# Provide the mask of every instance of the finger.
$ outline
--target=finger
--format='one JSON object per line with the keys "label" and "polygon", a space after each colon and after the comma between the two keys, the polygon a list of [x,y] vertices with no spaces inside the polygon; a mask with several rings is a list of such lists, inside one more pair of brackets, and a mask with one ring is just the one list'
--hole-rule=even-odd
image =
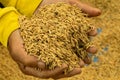
{"label": "finger", "polygon": [[[47,70],[42,73],[45,74],[45,76],[43,77],[49,78],[49,77],[53,78],[53,77],[58,75],[59,74],[64,72],[66,68],[67,70],[68,66],[65,64],[64,63],[61,67],[57,67],[53,70]],[[47,74],[48,75],[46,75],[46,74]]]}
{"label": "finger", "polygon": [[22,72],[28,75],[30,75],[41,78],[51,78],[49,77],[53,78],[51,77],[58,73],[63,72],[67,67],[68,66],[64,65],[60,68],[57,68],[53,70],[42,70],[44,71],[35,70],[34,68],[30,67],[25,67],[25,69],[22,69]]}
{"label": "finger", "polygon": [[24,74],[29,75],[36,77],[41,77],[39,75],[40,71],[36,70],[34,69],[36,68],[28,67],[26,65],[26,68],[23,64],[19,63],[18,64],[20,69]]}
{"label": "finger", "polygon": [[54,77],[54,79],[65,78],[66,77],[70,77],[81,73],[82,72],[80,68],[76,68],[74,69],[70,72],[67,74],[61,74],[57,76]]}
{"label": "finger", "polygon": [[[34,56],[32,56],[25,54],[25,51],[24,53],[23,51],[23,55],[19,55],[19,59],[20,63],[24,64],[26,66],[32,67],[36,67],[42,70],[45,69],[45,63],[39,60]],[[22,54],[22,51],[20,51],[21,52]]]}
{"label": "finger", "polygon": [[38,61],[36,57],[34,56],[26,55],[28,54],[24,51],[25,50],[21,48],[20,50],[19,48],[17,55],[18,53],[19,58],[18,58],[20,62],[26,66],[36,67],[38,65]]}
{"label": "finger", "polygon": [[[22,53],[19,55],[19,61],[26,66],[35,67],[39,67],[37,68],[44,69],[45,67],[45,63],[44,63],[41,61],[36,58],[38,57],[27,55],[27,53],[23,50],[25,49],[21,49],[20,51],[17,51]],[[19,53],[18,52],[18,54],[19,54]]]}
{"label": "finger", "polygon": [[20,69],[22,72],[23,73],[27,75],[28,75],[32,74],[30,73],[25,70],[25,66],[23,64],[19,63],[18,64],[18,65]]}
{"label": "finger", "polygon": [[81,68],[84,67],[85,64],[83,60],[80,60],[79,64]]}
{"label": "finger", "polygon": [[21,45],[21,49],[20,47],[18,51],[17,49],[17,56],[16,54],[17,60],[18,61],[26,66],[35,67],[41,68],[41,69],[45,68],[45,64],[41,61],[37,59],[37,57],[29,55],[28,55],[24,49],[23,45]]}
{"label": "finger", "polygon": [[89,47],[86,51],[93,54],[97,53],[97,48],[93,45]]}
{"label": "finger", "polygon": [[41,68],[39,69],[44,69],[45,68],[45,64],[41,61],[37,59],[37,57],[29,55],[28,55],[24,49],[25,48],[20,48],[19,51],[18,49],[16,54],[18,55],[14,56],[17,58],[17,61],[25,65],[25,66],[36,67]]}
{"label": "finger", "polygon": [[73,1],[75,0],[70,0],[71,5],[72,4],[76,4],[79,8],[80,7],[83,12],[87,14],[88,14],[88,16],[92,17],[97,16],[101,14],[101,11],[99,9],[95,8],[92,7],[86,4],[80,2],[80,1],[77,0]]}
{"label": "finger", "polygon": [[22,72],[26,75],[31,75],[32,76],[41,78],[40,75],[40,71],[36,70],[35,69],[35,68],[25,66],[27,67],[25,67],[21,64],[19,64],[19,67]]}
{"label": "finger", "polygon": [[88,56],[82,60],[85,62],[83,63],[90,64],[92,60],[91,61],[91,57],[90,59]]}
{"label": "finger", "polygon": [[23,41],[20,35],[20,34],[19,30],[15,30],[11,35],[9,39],[9,50],[11,54],[11,55],[15,61],[23,64],[27,66],[37,66],[37,58],[35,56],[31,56],[27,54],[25,50],[23,45]]}
{"label": "finger", "polygon": [[81,68],[76,68],[74,69],[69,73],[66,75],[66,77],[70,77],[81,73],[81,71],[82,73]]}
{"label": "finger", "polygon": [[97,29],[94,27],[92,27],[92,28],[88,33],[89,36],[96,36],[97,34]]}

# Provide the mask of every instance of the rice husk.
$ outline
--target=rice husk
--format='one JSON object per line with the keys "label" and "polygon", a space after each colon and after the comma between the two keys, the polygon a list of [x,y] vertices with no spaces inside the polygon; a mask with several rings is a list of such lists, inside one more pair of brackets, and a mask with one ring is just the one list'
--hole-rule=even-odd
{"label": "rice husk", "polygon": [[20,33],[23,39],[26,52],[30,55],[36,56],[38,59],[39,60],[43,60],[41,61],[45,62],[47,68],[49,69],[53,69],[57,66],[61,66],[64,63],[68,65],[69,65],[68,71],[72,70],[74,68],[79,67],[79,63],[81,59],[84,59],[88,55],[86,51],[86,50],[91,44],[89,38],[87,34],[92,28],[89,20],[86,16],[86,14],[83,14],[80,9],[75,6],[72,6],[68,4],[64,3],[55,3],[57,4],[52,4],[45,6],[41,7],[38,12],[38,13],[34,15],[29,19],[27,17],[23,16],[21,16],[19,20],[20,24]]}

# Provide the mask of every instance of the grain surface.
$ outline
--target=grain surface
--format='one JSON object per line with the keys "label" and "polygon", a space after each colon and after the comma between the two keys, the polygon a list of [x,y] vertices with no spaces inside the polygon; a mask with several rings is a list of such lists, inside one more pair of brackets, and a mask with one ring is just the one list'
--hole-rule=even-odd
{"label": "grain surface", "polygon": [[25,17],[21,17],[20,20],[20,29],[21,35],[23,39],[26,52],[30,55],[33,55],[38,57],[38,59],[39,59],[46,63],[46,67],[50,69],[54,69],[56,66],[60,66],[64,63],[68,65],[69,65],[69,70],[72,70],[72,68],[79,67],[79,61],[84,58],[87,57],[87,53],[86,50],[90,45],[90,41],[87,34],[92,28],[90,24],[88,23],[90,22],[88,18],[86,17],[85,16],[78,7],[69,5],[70,4],[62,3],[57,3],[55,4],[51,4],[40,8],[37,14],[33,15],[32,18],[28,19]]}

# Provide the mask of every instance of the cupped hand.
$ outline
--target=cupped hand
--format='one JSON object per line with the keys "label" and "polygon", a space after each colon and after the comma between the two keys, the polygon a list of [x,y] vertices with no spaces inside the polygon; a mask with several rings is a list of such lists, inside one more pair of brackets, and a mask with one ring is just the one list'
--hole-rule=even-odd
{"label": "cupped hand", "polygon": [[[57,67],[53,70],[49,70],[45,68],[45,64],[41,61],[38,61],[36,57],[34,56],[27,55],[27,52],[25,51],[22,38],[21,38],[19,30],[16,30],[10,35],[8,43],[8,47],[10,54],[14,60],[15,60],[19,67],[21,71],[25,74],[41,78],[52,78],[56,79],[61,78],[68,77],[81,73],[81,67],[85,66],[84,65],[84,63],[90,63],[90,58],[88,57],[84,58],[86,59],[82,61],[80,61],[80,67],[78,68],[73,69],[72,71],[67,74],[63,74],[64,70],[68,68],[69,67],[65,64],[64,63],[61,67]],[[82,9],[83,12],[89,14],[87,15],[94,17],[92,16],[96,16],[100,15],[101,11],[99,9],[91,7],[85,4],[84,4],[77,0],[43,0],[39,7],[38,8],[42,7],[40,6],[51,4],[51,3],[62,2],[70,3],[71,5],[75,4]],[[97,50],[96,47],[92,46],[86,50],[91,53],[96,53]],[[90,36],[95,36],[97,33],[96,29],[94,29],[87,34]],[[35,14],[37,13],[37,9],[36,8]],[[39,70],[40,69],[42,70]]]}
{"label": "cupped hand", "polygon": [[[13,59],[18,65],[20,69],[24,74],[33,76],[41,78],[52,78],[57,79],[59,78],[68,77],[81,73],[81,68],[80,68],[76,68],[72,71],[67,74],[62,73],[69,67],[65,64],[64,63],[61,67],[57,67],[53,70],[46,69],[45,65],[42,61],[38,61],[36,57],[34,56],[27,55],[27,53],[24,48],[24,47],[23,43],[24,45],[22,38],[21,38],[19,30],[15,30],[10,36],[9,38],[8,45],[8,49],[10,53],[10,54]],[[80,64],[80,65],[82,68],[83,64],[82,61]]]}

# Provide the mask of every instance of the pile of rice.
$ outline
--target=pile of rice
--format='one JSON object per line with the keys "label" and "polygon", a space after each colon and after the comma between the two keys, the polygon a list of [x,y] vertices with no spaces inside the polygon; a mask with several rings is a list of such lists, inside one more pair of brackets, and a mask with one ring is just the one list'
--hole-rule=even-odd
{"label": "pile of rice", "polygon": [[80,9],[75,6],[71,6],[71,5],[64,3],[58,3],[56,4],[52,4],[45,6],[41,7],[38,12],[38,13],[34,15],[29,19],[24,16],[20,17],[19,21],[20,21],[20,33],[22,37],[24,42],[24,46],[26,51],[29,55],[33,55],[37,57],[38,57],[39,60],[41,60],[46,63],[46,67],[49,69],[53,69],[57,66],[61,66],[64,63],[69,65],[68,71],[69,70],[71,70],[76,67],[79,67],[79,63],[81,59],[84,59],[88,55],[86,51],[87,48],[90,47],[91,43],[90,42],[89,37],[87,34],[92,28],[89,20],[86,16],[86,14],[83,14]]}

